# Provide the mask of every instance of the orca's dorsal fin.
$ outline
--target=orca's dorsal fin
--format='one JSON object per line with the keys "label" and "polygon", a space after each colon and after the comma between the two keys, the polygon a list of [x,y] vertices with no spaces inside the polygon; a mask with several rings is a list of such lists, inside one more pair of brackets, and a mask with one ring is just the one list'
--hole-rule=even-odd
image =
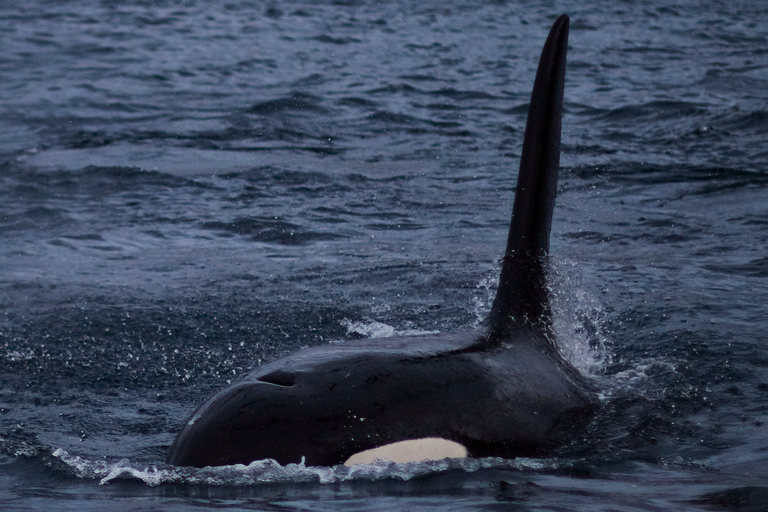
{"label": "orca's dorsal fin", "polygon": [[570,18],[564,14],[557,19],[551,29],[541,54],[531,99],[524,139],[510,228],[497,293],[490,312],[483,324],[485,333],[476,346],[491,348],[498,346],[521,329],[532,332],[534,338],[551,347],[551,318],[545,272],[549,245],[549,238],[557,185],[560,155],[561,124],[566,58]]}

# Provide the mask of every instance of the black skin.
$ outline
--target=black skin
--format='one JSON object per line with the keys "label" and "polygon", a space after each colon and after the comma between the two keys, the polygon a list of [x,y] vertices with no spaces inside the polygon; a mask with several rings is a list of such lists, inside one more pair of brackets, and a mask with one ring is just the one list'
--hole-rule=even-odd
{"label": "black skin", "polygon": [[565,432],[591,414],[597,398],[581,375],[560,355],[553,340],[545,268],[559,166],[560,129],[569,19],[564,14],[554,23],[542,53],[532,95],[509,236],[496,298],[488,316],[479,328],[453,334],[391,338],[336,344],[304,350],[259,368],[208,400],[190,419],[175,440],[168,457],[169,464],[202,467],[273,459],[282,464],[302,462],[326,466],[344,463],[353,454],[394,442],[429,437],[444,438],[465,445],[469,455],[511,457],[541,453],[560,441]]}
{"label": "black skin", "polygon": [[262,367],[217,395],[200,408],[176,440],[168,460],[170,464],[202,467],[250,462],[270,458],[283,464],[304,461],[309,465],[339,465],[358,452],[397,441],[438,436],[464,445],[471,456],[512,456],[538,454],[555,440],[561,418],[587,415],[595,401],[582,379],[560,358],[554,357],[526,339],[507,348],[473,350],[478,330],[446,336],[416,336],[331,345],[305,350]]}

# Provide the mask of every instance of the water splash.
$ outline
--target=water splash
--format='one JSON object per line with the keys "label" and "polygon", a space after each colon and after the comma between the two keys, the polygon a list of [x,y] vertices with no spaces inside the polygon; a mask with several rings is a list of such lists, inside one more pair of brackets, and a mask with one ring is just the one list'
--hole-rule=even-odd
{"label": "water splash", "polygon": [[166,465],[141,465],[124,458],[115,462],[100,460],[92,460],[71,454],[60,448],[51,454],[64,465],[65,470],[82,479],[99,481],[99,485],[106,485],[114,481],[125,480],[140,481],[151,487],[166,484],[178,484],[224,486],[244,486],[280,483],[308,483],[331,484],[355,481],[373,481],[388,480],[403,481],[457,470],[472,473],[486,469],[529,471],[542,471],[556,469],[571,465],[574,461],[552,459],[517,458],[513,460],[498,458],[471,458],[399,463],[377,460],[371,464],[359,464],[348,467],[341,465],[331,467],[317,466],[307,466],[303,463],[282,465],[271,459],[255,461],[250,464],[200,468],[178,467]]}
{"label": "water splash", "polygon": [[394,327],[384,323],[373,320],[365,321],[352,321],[348,319],[344,319],[340,322],[347,330],[347,334],[362,336],[366,338],[382,338],[398,336],[407,336],[418,335],[435,334],[439,331],[432,331],[416,329],[412,329],[398,330]]}
{"label": "water splash", "polygon": [[612,354],[606,321],[606,312],[601,302],[584,287],[580,271],[576,263],[564,261],[554,261],[550,270],[550,293],[552,300],[553,323],[557,338],[557,343],[561,353],[572,365],[585,375],[592,376],[599,375],[612,361]]}
{"label": "water splash", "polygon": [[[677,373],[677,365],[670,361],[666,360],[661,357],[656,358],[644,358],[633,362],[629,368],[609,375],[601,376],[600,381],[601,383],[599,397],[602,400],[609,400],[617,397],[636,396],[642,396],[648,393],[648,381],[654,378],[650,375],[655,371],[662,370],[672,373]],[[659,393],[664,394],[660,390]]]}
{"label": "water splash", "polygon": [[472,298],[472,307],[475,317],[475,321],[472,327],[478,327],[490,311],[495,297],[498,285],[498,279],[501,269],[500,260],[497,260],[492,269],[484,275],[476,286],[476,292]]}

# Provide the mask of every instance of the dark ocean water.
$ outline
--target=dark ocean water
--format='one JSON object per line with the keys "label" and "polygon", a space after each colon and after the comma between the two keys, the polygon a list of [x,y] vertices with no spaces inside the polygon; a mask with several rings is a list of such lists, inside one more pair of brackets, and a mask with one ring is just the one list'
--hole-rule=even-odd
{"label": "dark ocean water", "polygon": [[[49,510],[648,510],[767,510],[768,500],[768,3],[755,1],[477,2],[423,1],[39,1],[3,0],[0,4],[0,450],[0,507],[4,511]],[[180,469],[164,465],[165,454],[183,421],[205,398],[252,367],[303,347],[346,338],[448,330],[476,323],[489,308],[506,233],[533,74],[548,27],[562,11],[572,15],[561,177],[552,237],[557,324],[562,351],[599,387],[603,405],[584,433],[546,459],[498,459],[326,468],[258,462],[248,467]]]}

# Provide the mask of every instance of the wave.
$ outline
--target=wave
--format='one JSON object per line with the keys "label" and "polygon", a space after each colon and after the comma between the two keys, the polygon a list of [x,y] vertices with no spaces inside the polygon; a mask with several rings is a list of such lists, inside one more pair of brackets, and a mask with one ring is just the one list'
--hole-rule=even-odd
{"label": "wave", "polygon": [[263,116],[286,112],[323,112],[326,110],[320,104],[321,98],[309,94],[296,92],[287,97],[279,98],[258,103],[245,111],[249,113]]}
{"label": "wave", "polygon": [[707,113],[707,109],[701,104],[683,101],[661,100],[646,103],[626,105],[605,111],[597,115],[598,119],[610,122],[623,123],[630,121],[635,122],[643,119],[662,120],[673,119],[678,120],[682,117],[700,116]]}
{"label": "wave", "polygon": [[704,265],[706,269],[721,273],[761,278],[762,277],[768,277],[768,257],[761,257],[742,264],[726,265]]}
{"label": "wave", "polygon": [[585,166],[567,169],[563,173],[565,177],[572,175],[583,179],[594,180],[599,178],[622,185],[641,184],[700,183],[709,187],[721,186],[729,186],[733,183],[745,184],[744,186],[768,183],[768,173],[736,168],[714,167],[681,164],[665,165],[655,165],[638,162],[627,162],[619,164],[591,166]]}
{"label": "wave", "polygon": [[344,237],[340,234],[334,233],[310,231],[301,226],[276,217],[269,218],[263,217],[238,217],[228,222],[213,221],[203,223],[202,228],[219,232],[221,236],[241,235],[255,242],[277,243],[283,245],[301,245],[312,241],[325,240],[336,240]]}

